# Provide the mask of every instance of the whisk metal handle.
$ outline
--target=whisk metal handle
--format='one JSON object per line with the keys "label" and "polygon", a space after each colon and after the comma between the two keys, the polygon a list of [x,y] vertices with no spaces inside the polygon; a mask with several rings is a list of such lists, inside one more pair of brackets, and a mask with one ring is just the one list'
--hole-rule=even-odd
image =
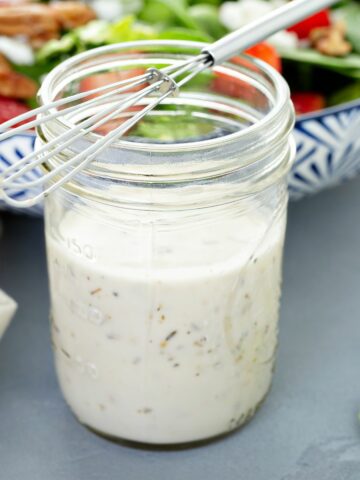
{"label": "whisk metal handle", "polygon": [[211,57],[214,65],[220,64],[259,42],[265,39],[279,31],[297,23],[307,17],[317,12],[338,2],[338,0],[294,0],[276,9],[271,13],[250,24],[238,30],[231,33],[209,46],[204,48],[202,51]]}

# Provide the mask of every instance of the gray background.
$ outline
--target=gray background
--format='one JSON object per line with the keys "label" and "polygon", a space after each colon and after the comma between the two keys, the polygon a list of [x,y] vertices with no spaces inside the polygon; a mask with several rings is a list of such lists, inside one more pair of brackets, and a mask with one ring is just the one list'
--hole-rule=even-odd
{"label": "gray background", "polygon": [[238,432],[222,440],[200,448],[178,451],[143,450],[109,442],[93,434],[77,423],[63,401],[55,379],[48,330],[48,296],[42,227],[42,221],[19,216],[3,215],[4,235],[0,242],[0,285],[19,302],[20,308],[0,347],[0,480],[7,480],[123,480],[161,479],[282,480],[360,480],[360,423],[357,417],[360,405],[360,179],[339,188],[291,205],[285,259],[284,291],[281,320],[281,338],[277,370],[272,391],[267,401],[252,422]]}

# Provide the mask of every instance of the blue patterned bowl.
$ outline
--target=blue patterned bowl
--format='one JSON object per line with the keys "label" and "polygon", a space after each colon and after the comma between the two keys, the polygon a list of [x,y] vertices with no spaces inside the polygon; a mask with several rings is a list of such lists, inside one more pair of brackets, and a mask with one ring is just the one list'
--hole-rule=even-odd
{"label": "blue patterned bowl", "polygon": [[343,182],[353,177],[360,172],[360,98],[358,100],[310,114],[297,117],[295,132],[294,131],[297,147],[297,154],[294,165],[289,178],[289,187],[291,198],[294,199],[315,193]]}
{"label": "blue patterned bowl", "polygon": [[[298,199],[306,195],[313,194],[343,182],[353,177],[360,172],[360,99],[356,101],[310,114],[298,117],[295,129],[295,135],[297,146],[297,156],[289,180],[289,191],[292,199]],[[12,164],[34,149],[35,135],[30,133],[15,136],[0,143],[0,172],[5,167]],[[36,206],[26,212],[38,215],[42,213],[42,206]],[[18,198],[26,198],[30,192],[25,190],[17,194]],[[27,181],[35,177],[29,175]],[[0,208],[5,206],[0,203]]]}

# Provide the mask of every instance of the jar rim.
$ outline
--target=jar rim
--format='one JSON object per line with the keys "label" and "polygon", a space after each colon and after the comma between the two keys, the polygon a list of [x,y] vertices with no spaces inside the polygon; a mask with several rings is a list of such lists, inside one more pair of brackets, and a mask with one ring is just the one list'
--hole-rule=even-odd
{"label": "jar rim", "polygon": [[[286,109],[290,100],[290,90],[284,78],[272,67],[263,61],[246,55],[242,55],[246,60],[269,78],[273,85],[275,102],[264,116],[245,128],[214,138],[193,141],[165,143],[127,141],[123,139],[117,139],[111,146],[130,151],[144,151],[156,153],[184,153],[217,147],[234,142],[239,142],[245,137],[257,136],[260,131],[266,131]],[[145,47],[176,47],[201,50],[209,44],[184,40],[143,40],[102,46],[77,55],[65,61],[53,69],[46,77],[39,91],[39,100],[43,105],[53,101],[51,94],[52,87],[57,78],[65,73],[68,69],[73,68],[78,64],[97,56],[123,50]],[[219,66],[234,70],[235,64],[230,61]],[[61,118],[56,120],[69,129],[67,124]]]}

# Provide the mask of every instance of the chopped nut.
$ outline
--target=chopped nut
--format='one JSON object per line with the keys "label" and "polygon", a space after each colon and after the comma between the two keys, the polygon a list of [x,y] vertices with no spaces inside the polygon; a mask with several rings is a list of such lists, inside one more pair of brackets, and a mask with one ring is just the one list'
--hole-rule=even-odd
{"label": "chopped nut", "polygon": [[49,40],[58,38],[62,29],[71,29],[83,25],[96,18],[95,12],[88,6],[80,2],[55,2],[48,5],[40,4],[13,4],[9,1],[9,5],[2,6],[0,10],[0,35],[13,36],[21,35],[27,37],[34,48],[39,48]]}
{"label": "chopped nut", "polygon": [[346,31],[346,25],[342,22],[338,22],[329,27],[315,28],[310,34],[311,45],[319,52],[324,55],[333,56],[340,56],[340,57],[348,55],[352,50],[352,45],[345,39]]}
{"label": "chopped nut", "polygon": [[13,36],[23,35],[30,37],[36,37],[45,34],[57,34],[59,30],[59,25],[57,20],[47,5],[34,4],[32,5],[26,5],[8,6],[0,8],[0,35]]}
{"label": "chopped nut", "polygon": [[95,12],[88,6],[80,2],[57,2],[49,4],[49,13],[54,15],[55,18],[62,28],[67,29],[71,29],[83,25],[96,18]]}

